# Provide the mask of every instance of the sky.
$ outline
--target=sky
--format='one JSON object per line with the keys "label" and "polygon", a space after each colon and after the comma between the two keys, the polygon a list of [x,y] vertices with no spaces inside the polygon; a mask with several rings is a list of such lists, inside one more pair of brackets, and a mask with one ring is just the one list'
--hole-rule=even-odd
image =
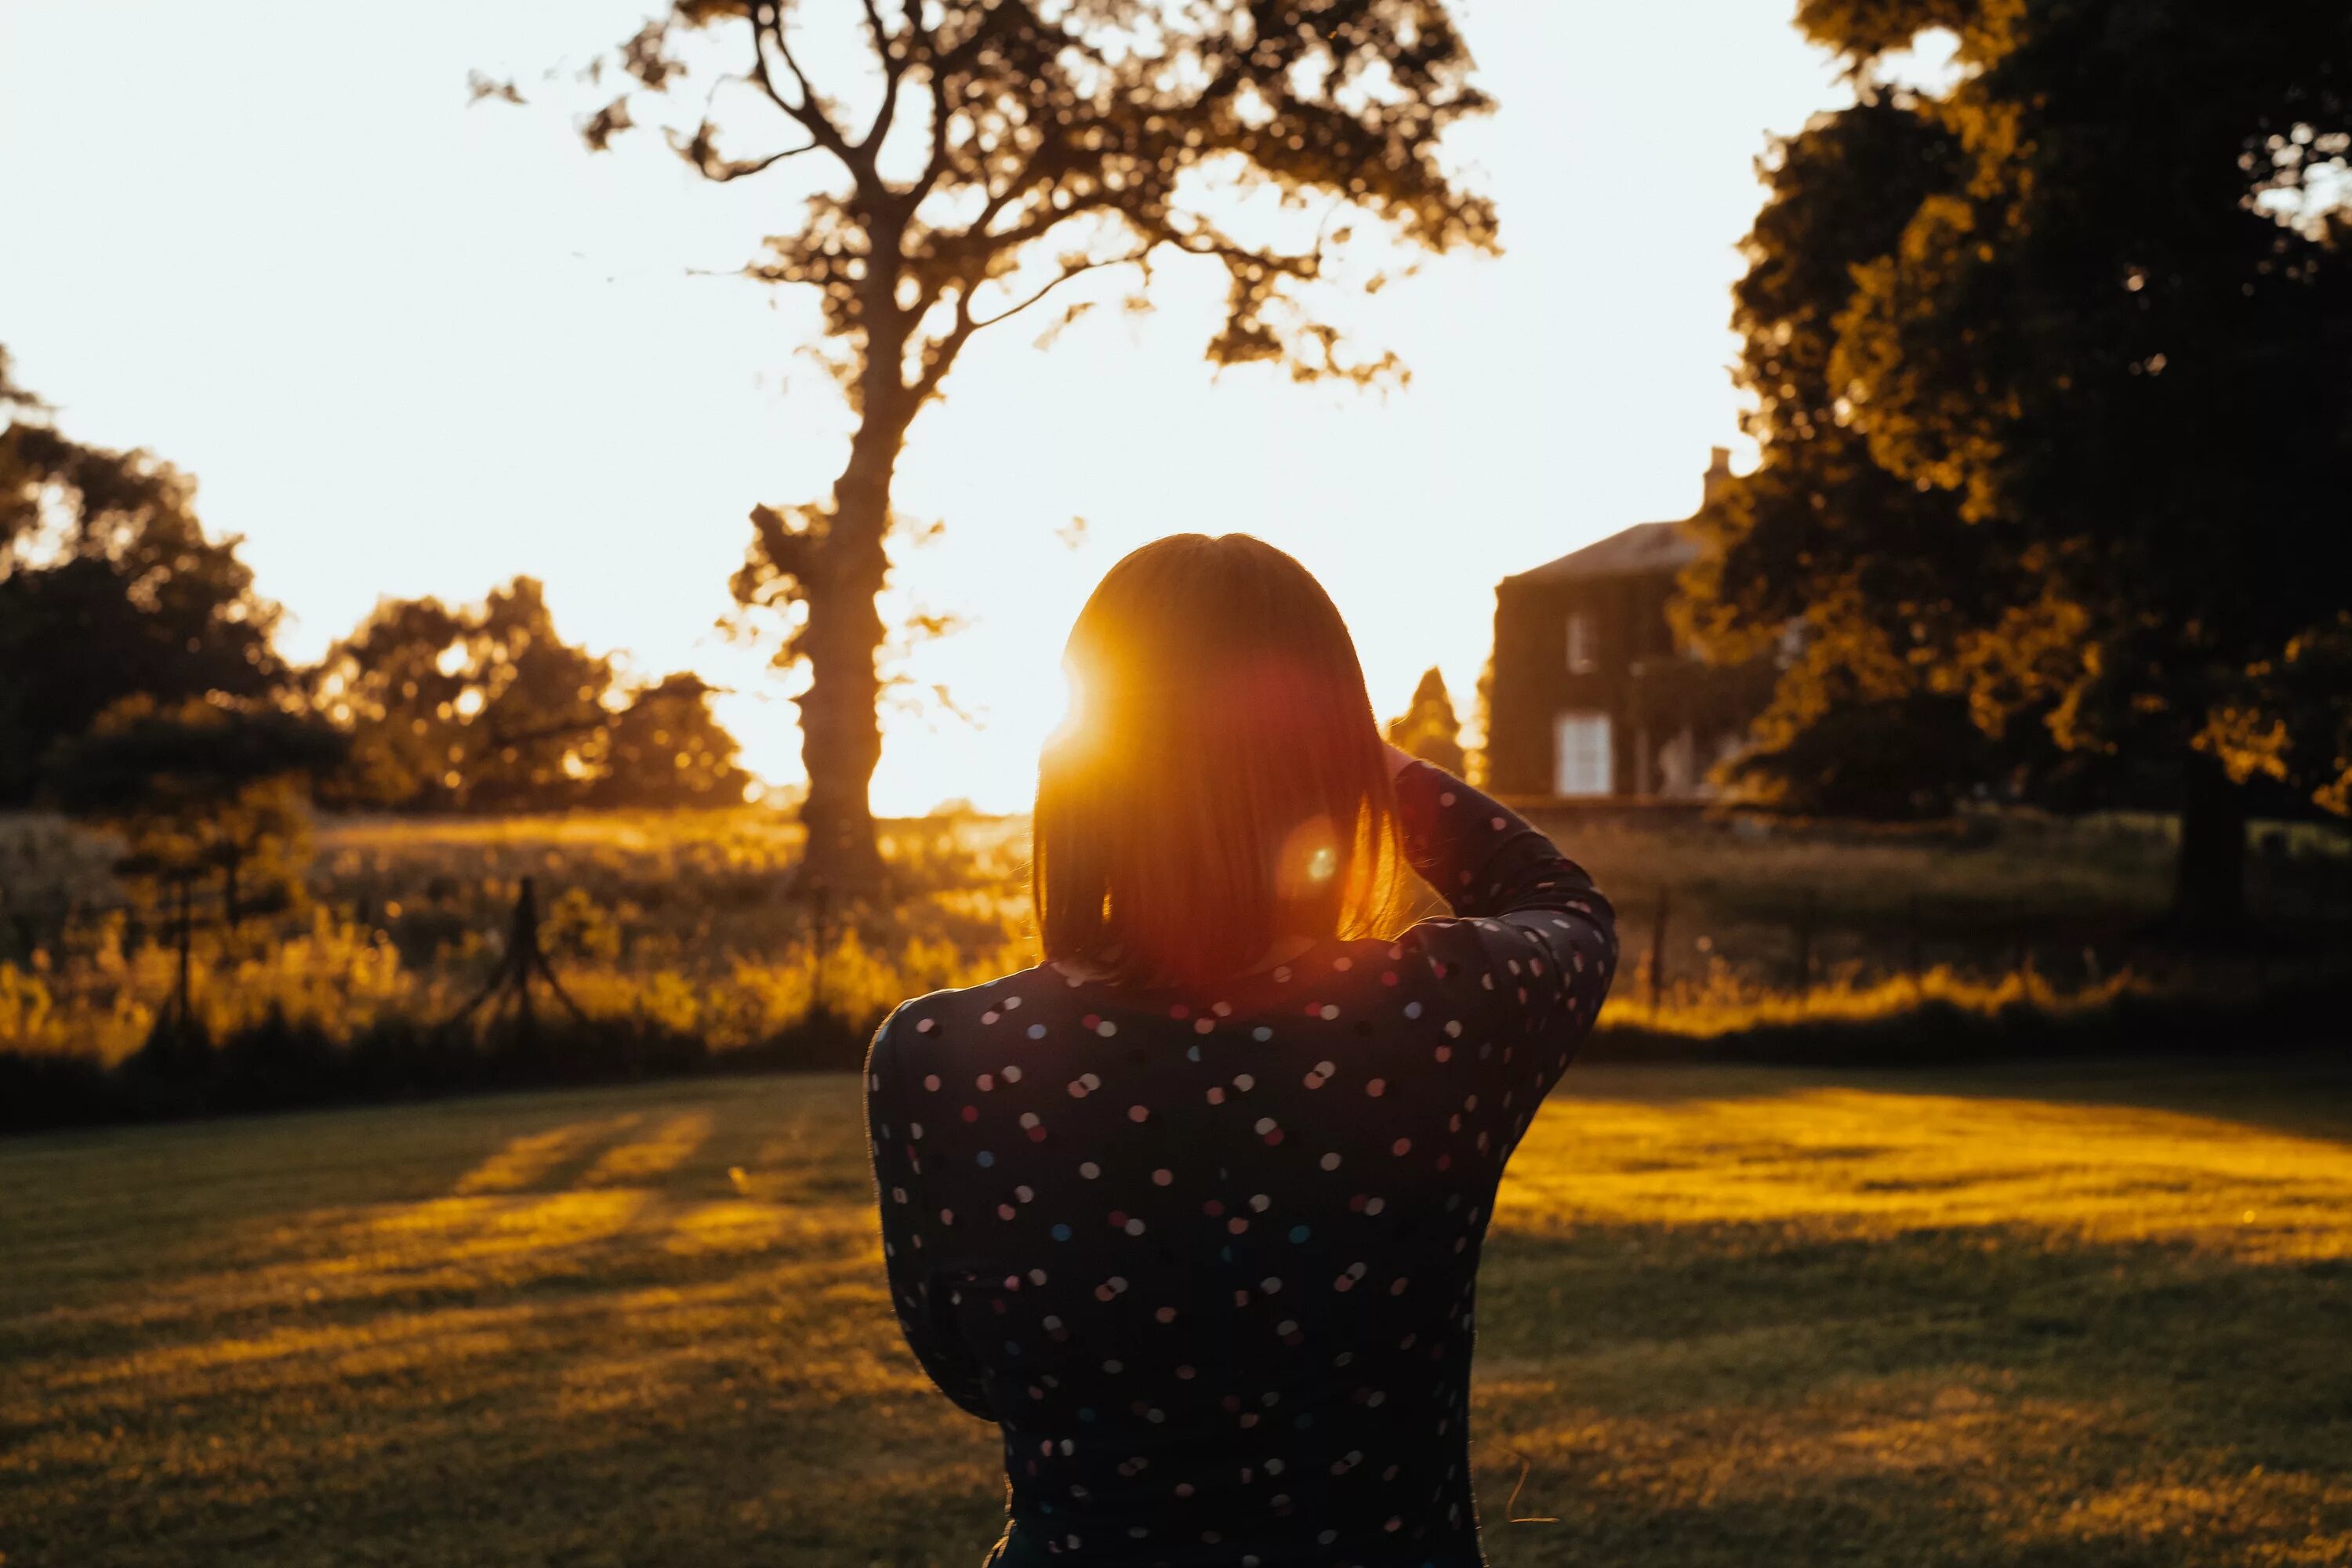
{"label": "sky", "polygon": [[[821,500],[845,456],[849,420],[831,377],[800,351],[816,330],[810,301],[728,275],[794,217],[802,185],[763,178],[708,186],[648,135],[586,154],[572,121],[592,101],[572,73],[641,22],[653,0],[413,0],[397,14],[310,0],[0,0],[1,342],[77,439],[146,447],[194,475],[206,525],[240,537],[260,592],[286,607],[285,652],[312,659],[387,595],[471,601],[519,573],[541,578],[561,632],[649,676],[689,667],[726,690],[719,710],[764,780],[801,778],[790,678],[718,629],[753,505]],[[895,686],[873,804],[897,815],[961,796],[991,810],[1022,807],[1063,696],[1058,650],[1086,593],[1127,550],[1165,532],[1247,531],[1292,552],[1324,581],[1355,633],[1376,711],[1401,712],[1423,669],[1441,667],[1466,721],[1490,643],[1495,583],[1633,522],[1689,514],[1712,445],[1747,465],[1727,314],[1767,139],[1849,100],[1832,61],[1793,33],[1785,0],[1454,0],[1496,113],[1449,136],[1447,158],[1500,208],[1504,255],[1440,258],[1349,313],[1349,326],[1412,367],[1410,385],[1384,395],[1205,363],[1223,285],[1190,262],[1162,269],[1151,316],[1100,312],[1041,350],[1027,318],[978,337],[911,435],[895,496],[898,512],[938,535],[901,548],[887,613],[951,614],[959,629],[889,654]],[[471,69],[518,79],[528,105],[467,104]]]}

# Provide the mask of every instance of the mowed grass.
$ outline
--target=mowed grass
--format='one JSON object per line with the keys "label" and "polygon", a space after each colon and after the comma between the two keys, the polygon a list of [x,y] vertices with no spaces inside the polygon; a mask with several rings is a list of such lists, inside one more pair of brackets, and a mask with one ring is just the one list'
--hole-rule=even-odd
{"label": "mowed grass", "polygon": [[[1862,1078],[1756,1068],[1576,1068],[1512,1166],[1484,1272],[1475,1448],[1489,1554],[1496,1564],[2352,1563],[2352,1068],[2305,1060],[2247,1074],[2184,1064]],[[838,1077],[709,1081],[26,1140],[0,1147],[0,1551],[7,1568],[118,1564],[972,1564],[995,1533],[1002,1504],[994,1436],[932,1395],[898,1342],[882,1298],[855,1079]]]}

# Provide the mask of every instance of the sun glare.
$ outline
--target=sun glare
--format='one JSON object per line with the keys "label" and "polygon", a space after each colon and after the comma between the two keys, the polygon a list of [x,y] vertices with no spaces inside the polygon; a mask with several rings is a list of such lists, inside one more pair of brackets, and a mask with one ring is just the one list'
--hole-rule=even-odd
{"label": "sun glare", "polygon": [[1059,748],[1074,744],[1079,736],[1086,718],[1083,679],[1076,669],[1066,665],[1063,670],[1063,700],[1059,711],[1054,718],[1044,742],[1048,747]]}

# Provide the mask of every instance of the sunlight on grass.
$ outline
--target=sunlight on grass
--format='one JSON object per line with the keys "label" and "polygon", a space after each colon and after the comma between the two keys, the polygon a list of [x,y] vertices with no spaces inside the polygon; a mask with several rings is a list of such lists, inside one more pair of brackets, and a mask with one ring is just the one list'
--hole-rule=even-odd
{"label": "sunlight on grass", "polygon": [[2251,1260],[2352,1257],[2352,1147],[2339,1142],[2265,1132],[2218,1116],[2033,1100],[1817,1088],[1731,1099],[1661,1100],[1584,1099],[1547,1110],[1548,1121],[1573,1114],[1574,1142],[1531,1142],[1516,1161],[1496,1210],[1496,1225],[1601,1223],[1675,1224],[1796,1219],[1866,1228],[2022,1226],[2085,1242],[2183,1238]]}
{"label": "sunlight on grass", "polygon": [[[0,1214],[0,1535],[8,1564],[781,1561],[830,1567],[976,1562],[1002,1510],[995,1436],[933,1395],[896,1338],[882,1292],[854,1079],[811,1078],[689,1083],[23,1141],[0,1147],[0,1184],[26,1199]],[[1865,1080],[1756,1068],[1579,1068],[1534,1125],[1501,1197],[1482,1278],[1476,1457],[1489,1552],[1497,1564],[1814,1563],[2352,1563],[2352,1380],[2342,1357],[2352,1225],[2352,1086],[2338,1070],[2265,1081],[2178,1068],[1976,1072]]]}

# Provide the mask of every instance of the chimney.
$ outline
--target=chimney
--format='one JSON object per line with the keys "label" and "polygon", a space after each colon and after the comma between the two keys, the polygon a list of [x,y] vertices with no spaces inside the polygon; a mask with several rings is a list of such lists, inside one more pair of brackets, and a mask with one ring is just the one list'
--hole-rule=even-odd
{"label": "chimney", "polygon": [[1713,505],[1724,486],[1732,477],[1729,466],[1729,448],[1718,446],[1711,448],[1710,464],[1704,477],[1703,505]]}

